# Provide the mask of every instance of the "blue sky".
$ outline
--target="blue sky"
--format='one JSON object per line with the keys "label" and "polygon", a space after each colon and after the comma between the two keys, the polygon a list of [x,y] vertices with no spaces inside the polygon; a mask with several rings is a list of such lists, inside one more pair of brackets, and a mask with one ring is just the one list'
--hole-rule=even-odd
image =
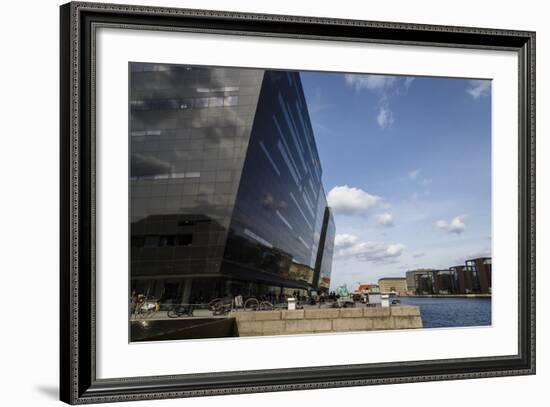
{"label": "blue sky", "polygon": [[301,77],[323,168],[323,181],[329,204],[334,210],[337,237],[332,274],[332,289],[344,283],[353,288],[358,282],[375,283],[380,277],[403,276],[407,270],[424,267],[443,268],[463,263],[465,259],[490,254],[491,238],[491,81],[441,78],[370,75],[351,75],[328,73],[302,72]]}

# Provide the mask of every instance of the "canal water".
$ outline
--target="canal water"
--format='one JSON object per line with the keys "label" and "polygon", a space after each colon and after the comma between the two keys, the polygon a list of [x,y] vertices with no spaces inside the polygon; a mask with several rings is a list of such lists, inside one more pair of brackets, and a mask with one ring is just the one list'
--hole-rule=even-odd
{"label": "canal water", "polygon": [[424,328],[451,327],[484,326],[491,325],[491,298],[426,298],[400,297],[401,304],[414,305],[419,306]]}

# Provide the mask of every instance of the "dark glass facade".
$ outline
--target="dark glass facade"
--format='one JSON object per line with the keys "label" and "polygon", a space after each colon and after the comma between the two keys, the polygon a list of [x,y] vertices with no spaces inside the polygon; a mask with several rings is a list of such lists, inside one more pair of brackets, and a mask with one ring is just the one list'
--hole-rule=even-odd
{"label": "dark glass facade", "polygon": [[131,289],[171,302],[196,302],[229,295],[260,295],[270,292],[308,290],[329,283],[335,228],[321,182],[321,166],[298,73],[250,69],[194,67],[175,65],[130,63],[130,222],[131,244]]}
{"label": "dark glass facade", "polygon": [[336,230],[333,215],[330,208],[326,207],[324,211],[323,222],[321,233],[321,239],[319,243],[321,250],[318,251],[317,255],[313,285],[316,288],[322,291],[328,291],[330,284],[330,279],[332,268],[332,263],[334,251],[334,245]]}

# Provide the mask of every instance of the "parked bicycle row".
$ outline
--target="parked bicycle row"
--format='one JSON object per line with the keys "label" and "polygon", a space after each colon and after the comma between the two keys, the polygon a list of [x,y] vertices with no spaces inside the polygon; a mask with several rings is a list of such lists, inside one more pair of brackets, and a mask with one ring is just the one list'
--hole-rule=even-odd
{"label": "parked bicycle row", "polygon": [[235,297],[217,298],[213,299],[207,303],[181,304],[163,304],[154,297],[140,296],[130,304],[130,314],[135,318],[147,318],[161,311],[166,311],[166,315],[170,318],[187,317],[194,316],[194,313],[199,310],[207,310],[214,316],[218,316],[225,315],[232,311],[253,311],[283,309],[287,309],[288,302],[274,304],[268,301],[251,297],[245,300],[240,296]]}
{"label": "parked bicycle row", "polygon": [[[306,296],[297,294],[289,297],[271,294],[266,296],[245,298],[241,295],[212,299],[207,302],[181,303],[175,304],[171,302],[163,303],[158,299],[153,297],[134,293],[130,300],[130,316],[136,318],[148,318],[162,311],[166,311],[166,316],[170,318],[191,317],[196,316],[197,311],[202,317],[215,316],[222,316],[234,311],[262,311],[282,309],[300,309],[306,306],[328,306],[337,308],[352,307],[359,303],[369,306],[378,304],[380,299],[371,299],[367,296],[356,297],[344,287],[340,287],[334,292],[308,295]],[[393,298],[392,303],[400,301]]]}

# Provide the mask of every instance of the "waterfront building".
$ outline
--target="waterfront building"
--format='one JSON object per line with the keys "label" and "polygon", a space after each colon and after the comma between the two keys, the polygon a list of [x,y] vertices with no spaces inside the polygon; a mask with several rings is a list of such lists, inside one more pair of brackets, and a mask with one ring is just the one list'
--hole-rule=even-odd
{"label": "waterfront building", "polygon": [[400,295],[407,295],[407,278],[392,277],[390,278],[382,278],[378,280],[379,289],[381,294],[388,293],[396,293]]}
{"label": "waterfront building", "polygon": [[212,68],[176,65],[131,63],[130,85],[130,179],[131,289],[157,297],[163,302],[200,302],[223,296],[259,296],[329,289],[336,226],[321,182],[322,170],[299,74],[295,72],[229,68]]}
{"label": "waterfront building", "polygon": [[[407,286],[408,291],[413,294],[417,294],[417,276],[424,276],[424,279],[436,270],[423,268],[421,269],[412,270],[406,272]],[[430,286],[431,288],[431,281]]]}
{"label": "waterfront building", "polygon": [[450,269],[446,269],[440,270],[433,271],[433,293],[438,295],[455,294],[451,271]]}
{"label": "waterfront building", "polygon": [[450,282],[453,295],[454,294],[461,294],[459,276],[459,270],[464,266],[454,266],[449,268]]}
{"label": "waterfront building", "polygon": [[472,288],[472,292],[484,294],[491,294],[492,265],[492,261],[490,257],[482,257],[469,260],[467,260],[465,268],[471,276],[474,284]]}
{"label": "waterfront building", "polygon": [[472,292],[474,286],[471,273],[467,271],[465,265],[459,265],[448,268],[451,272],[452,280],[456,288],[456,294],[466,294]]}
{"label": "waterfront building", "polygon": [[433,271],[427,271],[423,273],[415,275],[416,287],[415,294],[420,295],[430,295],[434,293],[433,286]]}
{"label": "waterfront building", "polygon": [[355,291],[356,293],[360,293],[364,294],[369,293],[380,293],[380,289],[378,285],[374,284],[363,284],[359,283]]}
{"label": "waterfront building", "polygon": [[469,260],[466,261],[464,265],[458,265],[449,268],[450,273],[450,277],[453,293],[458,294],[491,294],[491,272],[492,266],[490,257],[482,257]]}

